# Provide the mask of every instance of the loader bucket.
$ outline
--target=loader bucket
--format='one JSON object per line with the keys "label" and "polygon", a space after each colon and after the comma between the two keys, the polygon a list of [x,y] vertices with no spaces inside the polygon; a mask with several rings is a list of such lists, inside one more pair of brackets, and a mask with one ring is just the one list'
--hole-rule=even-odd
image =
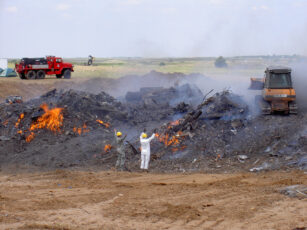
{"label": "loader bucket", "polygon": [[251,83],[249,89],[252,90],[262,90],[264,87],[264,83],[263,78],[251,78]]}

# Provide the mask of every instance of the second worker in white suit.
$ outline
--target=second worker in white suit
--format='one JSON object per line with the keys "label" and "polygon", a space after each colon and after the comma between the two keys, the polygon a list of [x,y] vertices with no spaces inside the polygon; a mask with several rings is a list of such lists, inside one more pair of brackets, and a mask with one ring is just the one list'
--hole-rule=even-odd
{"label": "second worker in white suit", "polygon": [[154,140],[155,134],[151,134],[153,135],[149,138],[147,138],[147,134],[146,133],[142,133],[140,137],[141,149],[141,164],[140,168],[143,169],[147,170],[148,168],[149,163],[150,159],[150,143],[153,138]]}

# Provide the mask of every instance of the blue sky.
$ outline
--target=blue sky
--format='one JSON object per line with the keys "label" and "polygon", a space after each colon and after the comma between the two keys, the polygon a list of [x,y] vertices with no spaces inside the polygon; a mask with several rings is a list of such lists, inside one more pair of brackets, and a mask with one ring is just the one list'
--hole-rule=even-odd
{"label": "blue sky", "polygon": [[166,57],[223,56],[251,55],[294,54],[307,55],[307,0],[51,0],[0,0],[0,26],[1,30],[0,43],[0,57],[44,56],[48,54],[66,57],[84,57],[90,54],[97,57]]}

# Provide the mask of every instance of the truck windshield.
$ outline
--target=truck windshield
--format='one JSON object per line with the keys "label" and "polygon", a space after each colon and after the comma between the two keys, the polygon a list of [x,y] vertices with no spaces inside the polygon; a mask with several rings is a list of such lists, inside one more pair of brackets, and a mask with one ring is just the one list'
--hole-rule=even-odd
{"label": "truck windshield", "polygon": [[277,89],[280,88],[292,88],[291,78],[289,73],[271,73],[270,78],[269,84],[269,88]]}

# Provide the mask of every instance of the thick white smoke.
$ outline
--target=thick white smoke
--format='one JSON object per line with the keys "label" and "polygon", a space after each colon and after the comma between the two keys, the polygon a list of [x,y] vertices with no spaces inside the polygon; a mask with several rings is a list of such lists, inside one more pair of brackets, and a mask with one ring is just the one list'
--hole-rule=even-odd
{"label": "thick white smoke", "polygon": [[294,63],[291,65],[292,71],[292,78],[294,87],[296,91],[297,97],[297,101],[299,108],[299,110],[304,111],[306,111],[307,109],[307,59],[305,59],[298,62]]}

